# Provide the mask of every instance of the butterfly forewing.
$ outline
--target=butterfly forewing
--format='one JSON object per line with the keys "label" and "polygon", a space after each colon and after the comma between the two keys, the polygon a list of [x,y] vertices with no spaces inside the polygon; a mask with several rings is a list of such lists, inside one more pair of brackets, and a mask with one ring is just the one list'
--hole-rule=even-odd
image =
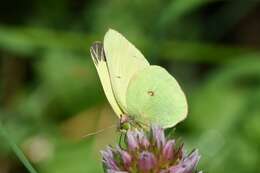
{"label": "butterfly forewing", "polygon": [[111,80],[113,90],[115,94],[116,99],[118,103],[125,113],[127,113],[126,98],[126,93],[129,82],[135,73],[148,66],[149,66],[149,63],[138,49],[132,44],[123,36],[115,30],[110,29],[106,34],[104,40],[104,48],[107,60],[107,64]]}
{"label": "butterfly forewing", "polygon": [[96,42],[94,43],[93,43],[90,49],[91,56],[93,60],[99,76],[103,89],[108,100],[113,109],[119,118],[121,116],[122,112],[116,100],[112,89],[111,82],[108,70],[105,53],[104,54],[103,44],[100,42]]}

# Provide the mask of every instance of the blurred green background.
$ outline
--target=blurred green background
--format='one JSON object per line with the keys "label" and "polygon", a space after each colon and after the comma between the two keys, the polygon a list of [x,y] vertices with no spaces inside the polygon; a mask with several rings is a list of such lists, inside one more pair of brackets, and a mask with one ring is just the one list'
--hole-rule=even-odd
{"label": "blurred green background", "polygon": [[[188,119],[177,126],[176,135],[182,138],[188,149],[199,148],[202,156],[199,167],[205,172],[216,173],[259,173],[260,153],[260,11],[260,3],[256,0],[109,0],[44,0],[7,0],[0,3],[0,120],[9,135],[23,150],[27,156],[40,173],[102,173],[99,150],[108,144],[116,144],[116,137],[115,128],[107,128],[116,124],[117,120],[107,102],[89,53],[89,47],[93,41],[102,40],[107,29],[112,28],[119,31],[138,47],[152,64],[158,64],[164,67],[177,78],[187,95],[189,106],[189,112]],[[1,136],[0,141],[0,173],[26,173],[27,171]],[[81,137],[87,134],[105,128],[105,132],[86,138]]]}

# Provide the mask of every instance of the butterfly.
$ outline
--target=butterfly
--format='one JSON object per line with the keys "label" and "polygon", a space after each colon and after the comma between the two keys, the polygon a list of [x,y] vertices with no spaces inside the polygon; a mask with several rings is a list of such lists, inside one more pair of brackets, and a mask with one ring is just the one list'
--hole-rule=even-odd
{"label": "butterfly", "polygon": [[121,121],[123,122],[131,120],[137,124],[141,124],[150,127],[151,124],[157,124],[164,128],[169,128],[174,126],[186,118],[188,110],[186,98],[184,93],[180,86],[174,77],[166,71],[163,67],[155,65],[151,65],[139,50],[121,34],[113,29],[109,29],[105,34],[103,42],[94,42],[89,50],[94,63],[106,96],[112,108]]}

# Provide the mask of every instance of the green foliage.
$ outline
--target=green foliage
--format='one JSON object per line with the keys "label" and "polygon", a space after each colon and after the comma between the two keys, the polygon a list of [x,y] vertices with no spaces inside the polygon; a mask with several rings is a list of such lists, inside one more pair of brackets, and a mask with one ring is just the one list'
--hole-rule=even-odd
{"label": "green foliage", "polygon": [[[210,76],[208,80],[201,87],[200,92],[195,94],[192,101],[195,104],[191,105],[191,112],[189,121],[191,130],[196,131],[200,137],[197,142],[201,150],[204,157],[203,161],[208,168],[208,172],[230,171],[231,173],[235,165],[239,169],[235,172],[256,172],[258,168],[256,166],[259,160],[258,156],[260,152],[259,147],[259,129],[253,124],[259,121],[259,105],[257,104],[260,100],[259,96],[260,82],[260,73],[259,69],[260,63],[258,57],[252,56],[247,56],[246,58],[242,57],[237,61],[224,66],[214,74]],[[212,159],[216,159],[216,162],[211,162]]]}
{"label": "green foliage", "polygon": [[24,1],[14,6],[7,1],[1,3],[1,7],[6,7],[0,14],[0,120],[8,130],[8,139],[0,137],[0,172],[25,172],[25,170],[15,158],[14,153],[27,165],[26,160],[12,141],[13,152],[7,145],[9,138],[16,142],[40,173],[93,172],[102,172],[99,150],[107,144],[115,143],[115,129],[108,128],[105,132],[84,139],[82,136],[111,126],[117,123],[116,119],[108,105],[94,66],[91,61],[88,50],[92,42],[103,38],[105,31],[109,28],[114,28],[122,33],[139,48],[150,62],[161,65],[169,70],[180,83],[187,96],[189,107],[188,119],[177,126],[176,131],[190,148],[199,148],[202,155],[202,161],[199,166],[204,172],[219,173],[233,172],[240,173],[244,172],[251,173],[257,172],[260,159],[260,115],[260,77],[259,26],[259,14],[256,9],[259,5],[259,1],[192,0],[151,0],[147,1],[129,0],[122,1],[116,0],[107,1],[103,0],[94,1],[50,0],[48,1]]}
{"label": "green foliage", "polygon": [[3,139],[4,140],[8,143],[16,155],[21,161],[28,170],[31,173],[37,173],[37,172],[31,164],[29,160],[26,157],[22,151],[17,145],[15,141],[13,141],[12,137],[10,137],[4,126],[1,123],[0,125],[0,135]]}

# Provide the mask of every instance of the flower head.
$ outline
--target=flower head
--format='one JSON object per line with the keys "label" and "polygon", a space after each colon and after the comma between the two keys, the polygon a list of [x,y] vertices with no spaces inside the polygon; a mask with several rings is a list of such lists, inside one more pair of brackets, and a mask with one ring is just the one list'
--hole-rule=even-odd
{"label": "flower head", "polygon": [[122,148],[118,146],[114,149],[108,146],[104,151],[101,152],[103,159],[104,168],[106,172],[111,173],[172,173],[194,173],[200,157],[198,150],[194,150],[190,155],[184,154],[183,145],[179,146],[176,144],[175,140],[166,138],[163,128],[159,126],[152,126],[151,130],[147,133],[142,130],[129,130],[126,135],[126,148]]}

